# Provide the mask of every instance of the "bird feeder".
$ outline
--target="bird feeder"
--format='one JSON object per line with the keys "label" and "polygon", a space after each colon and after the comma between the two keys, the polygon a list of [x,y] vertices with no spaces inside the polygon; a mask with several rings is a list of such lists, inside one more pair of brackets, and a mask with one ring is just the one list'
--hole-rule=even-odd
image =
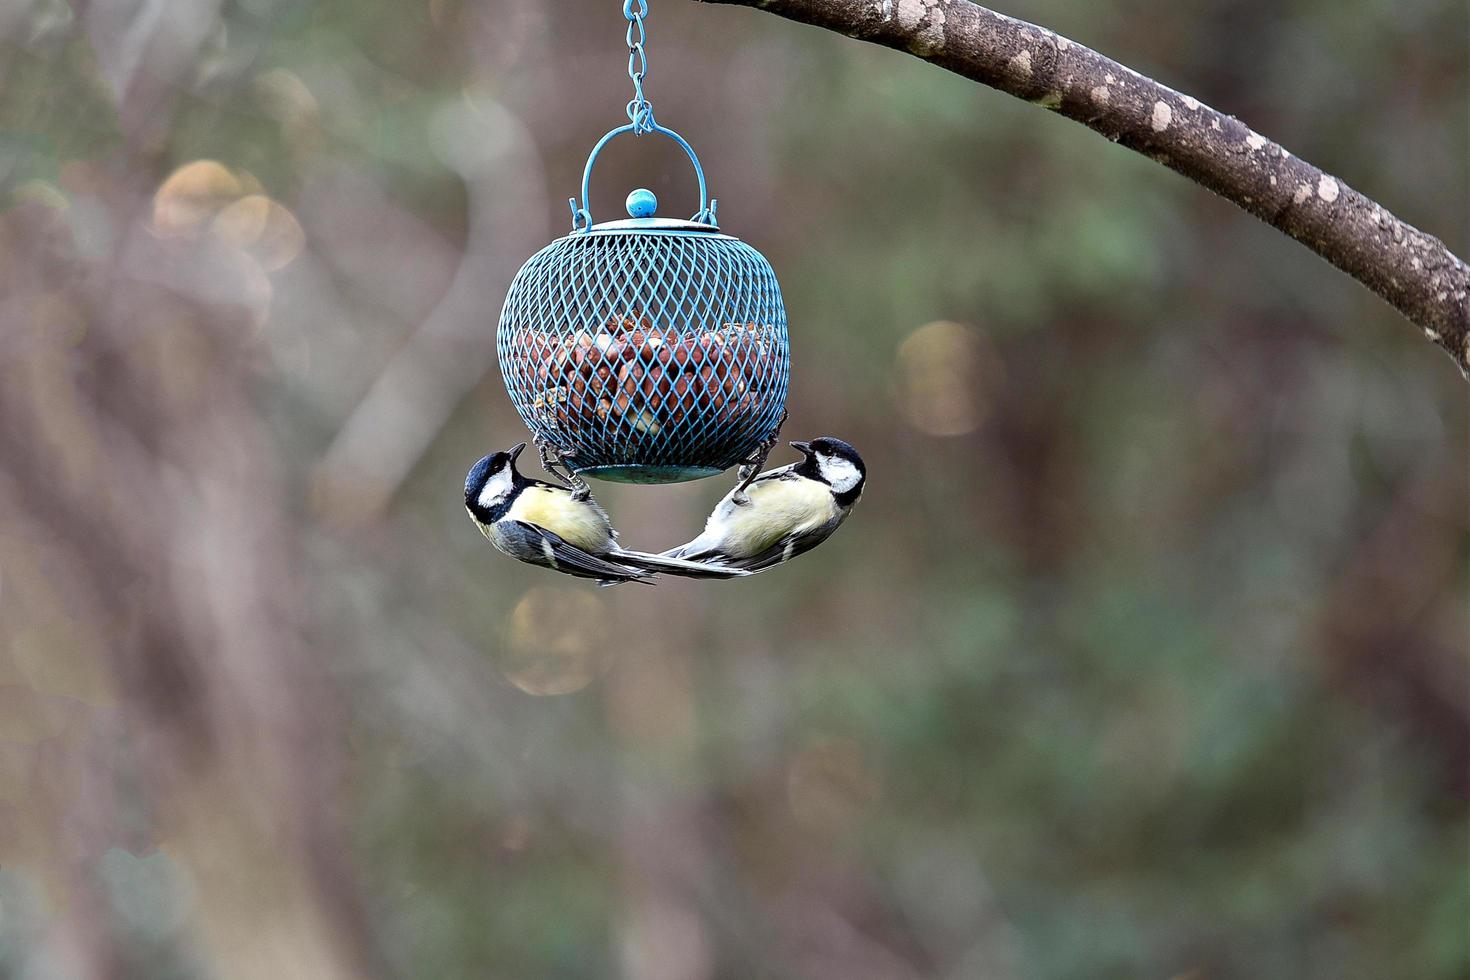
{"label": "bird feeder", "polygon": [[[583,171],[580,200],[571,198],[572,232],[543,248],[525,263],[510,285],[497,330],[499,362],[512,402],[544,453],[578,475],[628,483],[669,483],[703,478],[763,457],[780,429],[789,379],[789,348],[786,316],[777,279],[769,263],[755,248],[720,230],[699,158],[685,138],[656,122],[642,92],[645,0],[624,2],[635,96],[628,108],[630,123],[611,130],[593,147]],[[677,143],[692,164],[698,184],[699,208],[689,220],[658,216],[656,196],[640,187],[626,197],[627,218],[594,222],[589,189],[596,159],[612,139],[628,133],[661,135]]]}

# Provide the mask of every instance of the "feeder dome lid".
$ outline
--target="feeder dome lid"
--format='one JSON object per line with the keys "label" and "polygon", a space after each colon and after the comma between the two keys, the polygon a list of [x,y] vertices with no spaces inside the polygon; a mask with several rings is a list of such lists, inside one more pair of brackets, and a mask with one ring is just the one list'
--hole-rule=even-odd
{"label": "feeder dome lid", "polygon": [[733,237],[721,233],[718,225],[685,219],[657,217],[644,217],[611,220],[595,224],[582,234],[642,232],[672,232],[710,234],[725,238]]}
{"label": "feeder dome lid", "polygon": [[591,225],[583,234],[630,232],[665,232],[719,234],[712,207],[704,207],[694,218],[686,219],[656,216],[657,198],[652,192],[644,188],[637,188],[629,194],[625,206],[630,217],[606,221]]}

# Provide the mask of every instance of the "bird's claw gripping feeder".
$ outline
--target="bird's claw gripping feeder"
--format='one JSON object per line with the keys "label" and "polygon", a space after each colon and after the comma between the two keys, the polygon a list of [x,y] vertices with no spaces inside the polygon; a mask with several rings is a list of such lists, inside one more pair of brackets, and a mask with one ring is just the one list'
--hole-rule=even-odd
{"label": "bird's claw gripping feeder", "polygon": [[[583,172],[580,201],[571,198],[572,230],[531,257],[511,282],[497,330],[498,359],[513,404],[534,435],[545,465],[562,467],[585,496],[584,476],[626,483],[668,483],[710,477],[739,464],[743,481],[754,474],[778,439],[789,379],[789,348],[785,310],[774,271],[759,251],[720,230],[698,156],[683,136],[657,123],[641,88],[647,69],[644,47],[647,0],[624,2],[634,97],[628,105],[629,123],[609,131],[592,149]],[[589,186],[596,158],[611,139],[624,134],[658,134],[676,142],[694,166],[700,206],[689,220],[657,216],[656,196],[641,187],[627,196],[627,218],[594,222]]]}

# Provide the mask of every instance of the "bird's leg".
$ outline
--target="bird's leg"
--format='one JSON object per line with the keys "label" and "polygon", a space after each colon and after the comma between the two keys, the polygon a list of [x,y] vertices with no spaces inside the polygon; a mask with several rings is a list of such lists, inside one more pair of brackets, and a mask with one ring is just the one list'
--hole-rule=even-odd
{"label": "bird's leg", "polygon": [[550,446],[540,435],[535,435],[533,441],[538,451],[542,467],[551,477],[570,489],[570,485],[558,470],[565,465],[559,452]]}
{"label": "bird's leg", "polygon": [[755,452],[742,463],[738,471],[739,482],[732,496],[732,500],[735,504],[743,506],[750,502],[749,498],[745,491],[759,472],[770,452],[774,447],[773,441],[769,440],[760,445]]}
{"label": "bird's leg", "polygon": [[572,498],[576,501],[585,501],[591,498],[592,494],[591,486],[577,473],[569,469],[567,479],[573,488]]}
{"label": "bird's leg", "polygon": [[775,429],[741,465],[738,474],[740,481],[731,498],[735,504],[743,506],[751,502],[745,491],[764,465],[770,453],[779,442],[779,434],[787,419],[787,413],[784,409],[782,415]]}
{"label": "bird's leg", "polygon": [[549,444],[538,435],[534,439],[543,468],[559,482],[573,491],[573,500],[582,501],[591,498],[591,487],[566,462],[559,450]]}

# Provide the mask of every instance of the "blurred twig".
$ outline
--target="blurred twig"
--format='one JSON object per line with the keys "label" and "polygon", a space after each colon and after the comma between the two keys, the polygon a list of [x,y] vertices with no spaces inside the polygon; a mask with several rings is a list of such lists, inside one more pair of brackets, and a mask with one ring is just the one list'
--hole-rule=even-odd
{"label": "blurred twig", "polygon": [[509,110],[485,98],[476,114],[464,109],[446,118],[458,143],[450,148],[452,161],[465,183],[471,208],[468,241],[451,284],[426,320],[385,368],[339,430],[316,473],[318,501],[330,500],[332,520],[345,525],[376,519],[461,399],[485,374],[495,356],[493,327],[500,298],[494,288],[510,279],[522,260],[549,237],[547,195],[542,162],[525,124]]}
{"label": "blurred twig", "polygon": [[1451,356],[1470,378],[1470,268],[1440,241],[1397,218],[1384,207],[1230,117],[1050,30],[959,0],[701,0],[705,2],[752,6],[798,21],[908,53],[973,80],[1060,113],[1206,187],[1303,244],[1383,297]]}

